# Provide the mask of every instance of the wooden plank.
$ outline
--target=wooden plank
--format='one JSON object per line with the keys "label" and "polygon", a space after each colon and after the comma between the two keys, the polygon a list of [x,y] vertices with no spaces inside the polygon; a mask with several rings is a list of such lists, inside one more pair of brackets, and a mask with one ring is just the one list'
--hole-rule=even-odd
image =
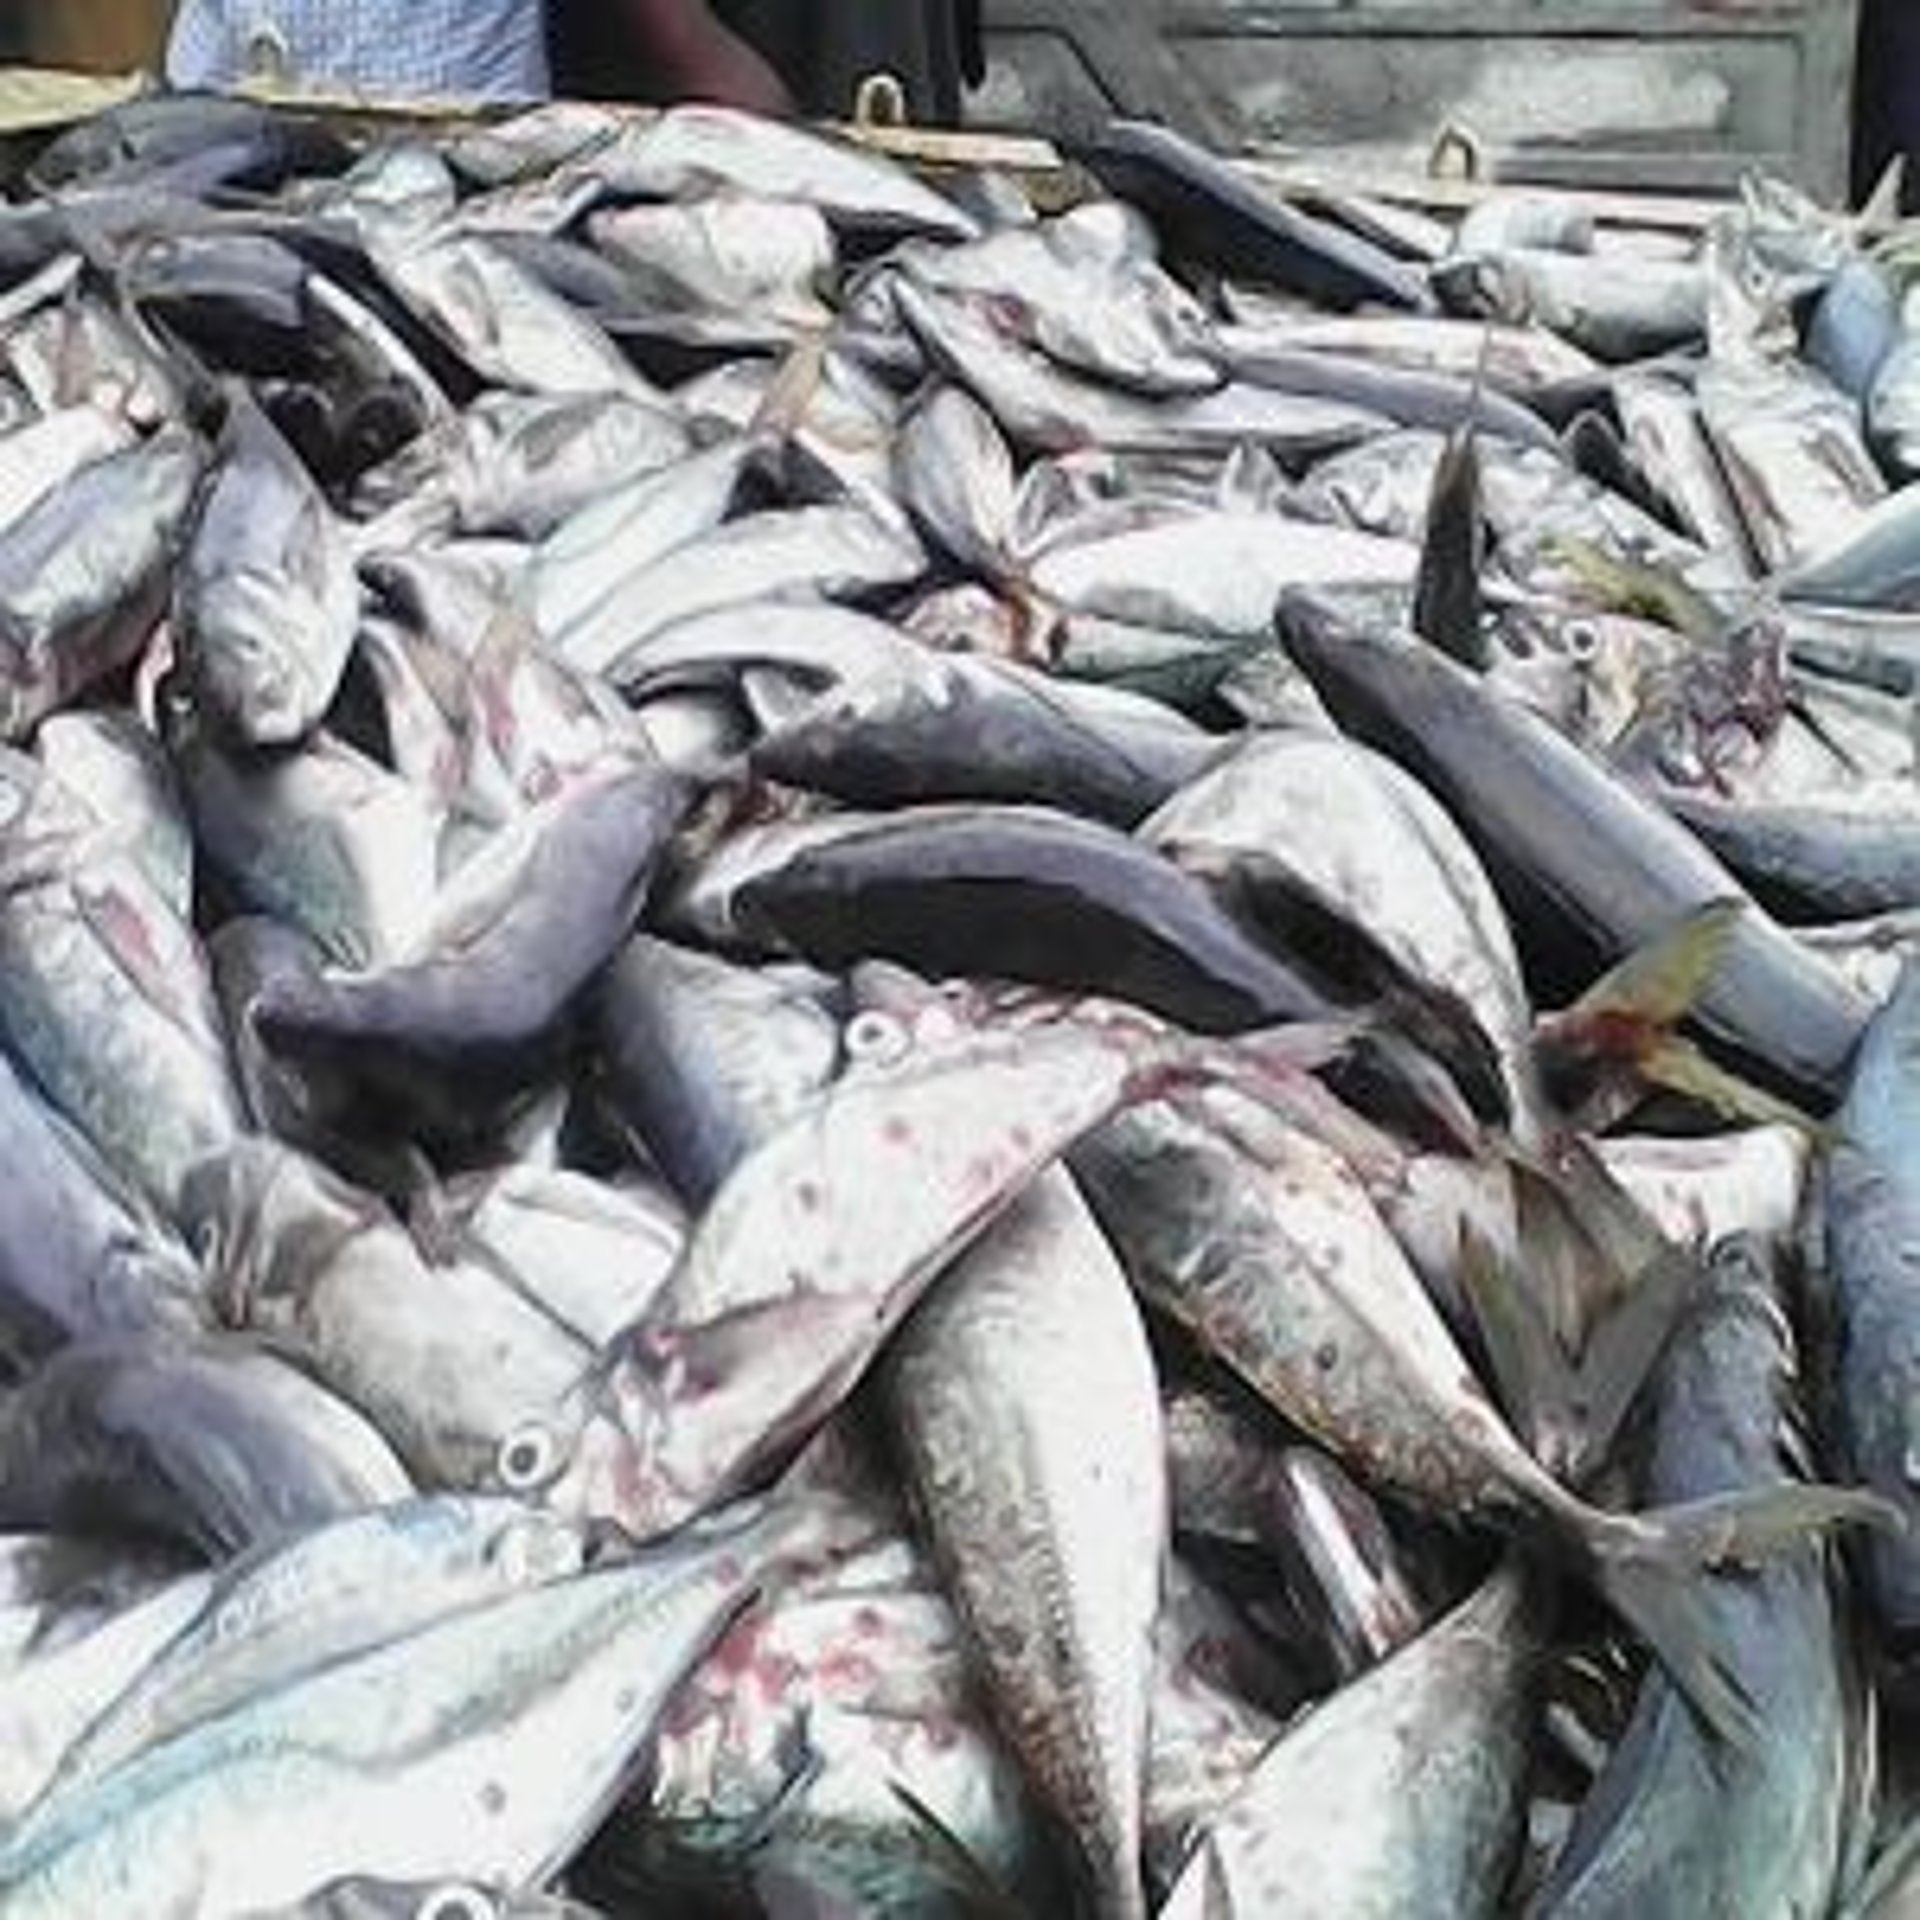
{"label": "wooden plank", "polygon": [[1065,165],[1064,157],[1050,141],[1029,136],[981,129],[951,130],[877,124],[848,123],[835,125],[831,129],[865,147],[908,164],[957,169],[995,170],[1023,173],[1059,172]]}
{"label": "wooden plank", "polygon": [[142,74],[103,75],[20,66],[0,67],[0,135],[12,136],[53,132],[136,97],[148,83]]}
{"label": "wooden plank", "polygon": [[[1331,152],[1283,150],[1230,162],[1245,178],[1281,199],[1366,199],[1431,213],[1456,215],[1507,187],[1498,182],[1437,178]],[[1055,206],[1086,190],[1083,178],[1052,142],[1019,134],[900,126],[840,124],[827,129],[908,164],[949,170],[994,169],[1019,175]],[[132,98],[145,83],[139,74],[108,76],[0,66],[0,132],[49,132]],[[315,111],[370,132],[408,123],[428,129],[499,117],[499,110],[460,100],[391,100],[319,95],[261,85],[247,89],[252,96]],[[1569,187],[1560,195],[1589,211],[1600,224],[1688,232],[1699,232],[1729,205],[1727,197],[1619,193]],[[656,116],[656,109],[624,106],[613,110],[642,123]]]}
{"label": "wooden plank", "polygon": [[[1516,183],[1499,180],[1469,180],[1388,169],[1366,158],[1345,165],[1337,152],[1265,154],[1235,163],[1248,178],[1282,198],[1350,193],[1427,210],[1461,214],[1496,194],[1514,192]],[[1701,231],[1732,204],[1726,194],[1630,193],[1570,185],[1554,188],[1554,197],[1581,207],[1600,223],[1691,232]]]}

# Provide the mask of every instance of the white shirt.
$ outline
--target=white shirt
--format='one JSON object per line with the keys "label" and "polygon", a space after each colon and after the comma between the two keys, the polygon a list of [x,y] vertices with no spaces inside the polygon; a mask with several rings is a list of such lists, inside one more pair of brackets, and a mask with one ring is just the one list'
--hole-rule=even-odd
{"label": "white shirt", "polygon": [[221,87],[263,72],[311,90],[371,95],[536,100],[550,92],[542,0],[180,0],[167,52],[167,78],[176,87]]}

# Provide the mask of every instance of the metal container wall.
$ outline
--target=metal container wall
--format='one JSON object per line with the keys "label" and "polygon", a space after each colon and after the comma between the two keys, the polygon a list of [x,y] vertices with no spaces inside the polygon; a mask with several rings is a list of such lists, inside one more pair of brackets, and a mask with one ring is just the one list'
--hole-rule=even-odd
{"label": "metal container wall", "polygon": [[1536,180],[1697,191],[1723,190],[1756,165],[1785,175],[1824,197],[1847,191],[1857,0],[1478,0],[1318,0],[986,0],[992,72],[983,117],[1061,126],[1108,107],[1165,118],[1220,146],[1274,144],[1356,149],[1396,166],[1424,163],[1438,134],[1451,124],[1469,132],[1504,173]]}

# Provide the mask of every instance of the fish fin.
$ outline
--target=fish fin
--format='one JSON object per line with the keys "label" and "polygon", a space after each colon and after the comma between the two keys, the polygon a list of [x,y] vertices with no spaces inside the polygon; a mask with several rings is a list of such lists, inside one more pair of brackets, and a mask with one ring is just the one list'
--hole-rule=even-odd
{"label": "fish fin", "polygon": [[485,1242],[471,1239],[457,1198],[430,1162],[417,1184],[409,1188],[406,1227],[429,1266],[449,1267],[464,1256],[488,1268],[495,1276],[511,1284],[512,1276],[505,1261]]}
{"label": "fish fin", "polygon": [[1771,1095],[1719,1065],[1694,1044],[1681,1037],[1668,1035],[1655,1042],[1640,1060],[1640,1076],[1651,1085],[1683,1095],[1728,1121],[1744,1125],[1777,1125],[1795,1129],[1823,1145],[1829,1141],[1832,1132],[1794,1106]]}
{"label": "fish fin", "polygon": [[[1523,1203],[1550,1204],[1588,1247],[1604,1259],[1612,1276],[1623,1284],[1664,1253],[1671,1244],[1645,1210],[1616,1179],[1590,1141],[1577,1135],[1554,1141],[1550,1159],[1528,1158],[1511,1149],[1508,1157],[1520,1170],[1518,1190]],[[1521,1243],[1532,1247],[1535,1230],[1530,1211],[1523,1209]],[[1582,1299],[1603,1307],[1611,1296],[1583,1294]],[[1580,1341],[1591,1324],[1591,1316],[1581,1322]]]}
{"label": "fish fin", "polygon": [[1627,1517],[1591,1511],[1585,1535],[1600,1591],[1649,1646],[1692,1709],[1718,1738],[1741,1751],[1755,1751],[1767,1736],[1752,1698],[1713,1650],[1719,1630],[1707,1603],[1712,1578],[1751,1569],[1841,1525],[1898,1523],[1901,1516],[1884,1501],[1862,1490],[1783,1485],[1732,1493]]}
{"label": "fish fin", "polygon": [[1905,153],[1896,153],[1889,161],[1860,207],[1854,222],[1857,232],[1868,235],[1879,235],[1899,226],[1902,220],[1902,206],[1908,161]]}
{"label": "fish fin", "polygon": [[1671,568],[1616,558],[1588,540],[1564,533],[1547,542],[1548,556],[1560,562],[1605,609],[1649,619],[1702,643],[1718,642],[1726,632],[1726,621],[1715,607]]}
{"label": "fish fin", "polygon": [[1021,1920],[1028,1910],[1010,1896],[963,1838],[919,1796],[898,1780],[889,1778],[886,1787],[930,1845],[930,1851],[944,1864],[968,1911],[980,1920]]}
{"label": "fish fin", "polygon": [[1448,436],[1429,491],[1410,625],[1415,633],[1463,665],[1483,671],[1490,661],[1483,631],[1480,581],[1487,544],[1477,433],[1494,332],[1486,327],[1463,417]]}
{"label": "fish fin", "polygon": [[[1531,1449],[1557,1478],[1577,1483],[1603,1466],[1704,1270],[1698,1257],[1654,1238],[1624,1254],[1626,1243],[1617,1233],[1606,1239],[1589,1232],[1584,1211],[1559,1183],[1519,1162],[1514,1169],[1521,1200],[1522,1243],[1537,1251],[1525,1281],[1473,1228],[1462,1233],[1461,1283],[1481,1333],[1504,1405]],[[1530,1188],[1540,1189],[1532,1206],[1525,1199]]]}
{"label": "fish fin", "polygon": [[1670,1340],[1704,1272],[1704,1263],[1691,1251],[1671,1247],[1646,1265],[1593,1326],[1579,1365],[1581,1436],[1584,1446],[1583,1470],[1592,1472],[1610,1455],[1628,1416]]}
{"label": "fish fin", "polygon": [[1755,1701],[1714,1649],[1720,1628],[1700,1589],[1701,1570],[1693,1563],[1638,1547],[1619,1553],[1600,1546],[1593,1557],[1597,1583],[1606,1600],[1645,1642],[1693,1712],[1716,1738],[1740,1752],[1758,1752],[1766,1735]]}
{"label": "fish fin", "polygon": [[1786,1484],[1717,1495],[1657,1509],[1640,1517],[1661,1527],[1670,1547],[1678,1545],[1698,1566],[1710,1571],[1752,1571],[1805,1544],[1812,1537],[1846,1526],[1868,1526],[1893,1531],[1904,1531],[1904,1514],[1892,1502],[1864,1488]]}
{"label": "fish fin", "polygon": [[1535,1063],[1549,1088],[1575,1111],[1594,1094],[1596,1082],[1616,1082],[1622,1073],[1637,1076],[1708,987],[1748,906],[1744,899],[1728,899],[1698,909],[1633,952],[1596,982],[1569,1008],[1536,1022],[1533,1044]]}
{"label": "fish fin", "polygon": [[1717,970],[1746,907],[1745,901],[1731,898],[1702,907],[1633,952],[1586,991],[1561,1020],[1630,1018],[1655,1027],[1669,1027],[1688,1013]]}
{"label": "fish fin", "polygon": [[1577,1374],[1540,1301],[1479,1229],[1469,1222],[1462,1224],[1458,1272],[1461,1286],[1487,1354],[1499,1402],[1529,1449],[1557,1474],[1562,1464],[1557,1436],[1572,1426],[1577,1398]]}

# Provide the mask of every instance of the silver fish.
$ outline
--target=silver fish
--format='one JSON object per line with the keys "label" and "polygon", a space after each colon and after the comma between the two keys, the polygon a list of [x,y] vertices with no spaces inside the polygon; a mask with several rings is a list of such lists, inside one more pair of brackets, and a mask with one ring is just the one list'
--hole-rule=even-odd
{"label": "silver fish", "polygon": [[506,387],[536,394],[622,393],[657,403],[658,393],[624,357],[605,334],[482,237],[435,236],[423,245],[414,238],[376,234],[371,252],[384,278],[438,335],[482,375]]}
{"label": "silver fish", "polygon": [[1632,360],[1697,340],[1706,332],[1710,279],[1703,264],[1568,253],[1542,248],[1510,246],[1495,251],[1456,255],[1434,269],[1434,287],[1452,310],[1472,316],[1548,328],[1603,360]]}
{"label": "silver fish", "polygon": [[89,1787],[51,1797],[0,1846],[0,1889],[21,1916],[67,1914],[136,1877],[144,1900],[171,1913],[215,1916],[296,1903],[352,1872],[425,1883],[471,1875],[510,1886],[540,1883],[574,1847],[617,1785],[673,1684],[749,1599],[778,1537],[776,1521],[673,1549],[646,1561],[579,1574],[457,1614],[266,1694],[141,1756]]}
{"label": "silver fish", "polygon": [[601,211],[586,222],[590,243],[625,270],[640,296],[665,308],[724,314],[734,312],[796,331],[825,327],[832,315],[819,296],[836,269],[836,248],[827,220],[818,209],[788,198],[760,199],[731,194],[687,203],[668,202]]}
{"label": "silver fish", "polygon": [[243,1705],[264,1691],[428,1627],[453,1614],[579,1573],[585,1544],[575,1530],[509,1501],[440,1496],[404,1502],[349,1516],[282,1543],[266,1544],[229,1563],[211,1578],[182,1582],[192,1610],[66,1748],[45,1791],[69,1795],[142,1754]]}
{"label": "silver fish", "polygon": [[165,604],[172,549],[185,523],[202,469],[198,444],[182,429],[168,428],[146,441],[81,467],[0,532],[0,738],[19,740],[45,715],[138,655]]}
{"label": "silver fish", "polygon": [[1308,584],[1411,590],[1419,554],[1410,544],[1343,528],[1274,516],[1221,512],[1180,518],[1102,539],[1053,546],[1032,565],[1031,578],[1038,591],[1063,607],[1136,625],[1239,637],[1263,634],[1270,628],[1279,597],[1288,587]]}
{"label": "silver fish", "polygon": [[[943,1269],[1068,1145],[1104,1120],[1166,1061],[1131,1038],[1069,1024],[1041,1034],[985,1033],[916,1049],[912,1031],[882,1016],[865,1021],[866,1042],[894,1060],[838,1082],[743,1159],[703,1215],[653,1309],[605,1353],[583,1405],[534,1414],[524,1450],[510,1442],[501,1464],[509,1482],[554,1483],[548,1496],[566,1510],[606,1517],[643,1539],[701,1511],[798,1446],[849,1392],[877,1349]],[[867,1184],[873,1153],[912,1171],[910,1179]],[[860,1200],[842,1185],[849,1169],[860,1169]]]}
{"label": "silver fish", "polygon": [[1444,1621],[1300,1721],[1273,1747],[1242,1794],[1210,1828],[1161,1912],[1171,1920],[1338,1914],[1382,1920],[1414,1912],[1496,1915],[1504,1873],[1519,1839],[1524,1803],[1534,1645],[1522,1576],[1507,1568]]}
{"label": "silver fish", "polygon": [[230,1146],[243,1131],[238,1094],[203,955],[188,922],[160,895],[134,853],[115,843],[84,806],[31,764],[13,798],[21,808],[0,839],[0,858],[16,869],[0,898],[0,1030],[51,1100],[166,1215],[178,1216],[188,1179],[200,1162]]}
{"label": "silver fish", "polygon": [[[1124,1274],[1064,1170],[1044,1176],[939,1282],[903,1328],[887,1360],[883,1391],[895,1445],[998,1717],[1041,1795],[1074,1832],[1096,1913],[1118,1917],[1147,1913],[1139,1866],[1153,1622],[1168,1528],[1164,1451],[1153,1365]],[[1057,1394],[1063,1366],[1105,1412],[1096,1425]]]}
{"label": "silver fish", "polygon": [[229,412],[216,467],[182,563],[173,616],[191,683],[211,714],[247,745],[280,747],[309,735],[331,704],[353,642],[360,593],[347,543],[322,494],[284,440],[252,401],[237,400]]}
{"label": "silver fish", "polygon": [[887,159],[801,128],[778,124],[721,106],[679,104],[653,123],[631,125],[592,155],[591,171],[617,193],[637,198],[684,199],[726,190],[811,204],[854,231],[933,234],[960,241],[976,237],[977,224],[960,208]]}

